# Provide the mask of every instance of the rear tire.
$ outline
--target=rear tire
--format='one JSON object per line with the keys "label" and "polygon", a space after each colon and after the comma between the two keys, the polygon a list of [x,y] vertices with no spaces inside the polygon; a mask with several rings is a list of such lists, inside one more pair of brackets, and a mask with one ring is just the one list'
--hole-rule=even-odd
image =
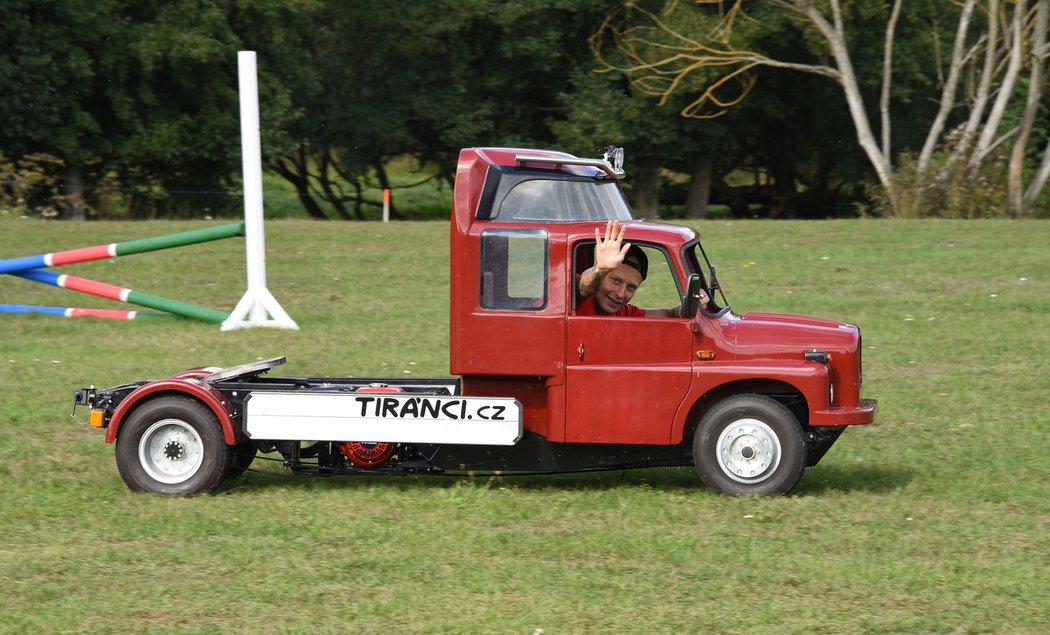
{"label": "rear tire", "polygon": [[730,495],[762,495],[790,493],[801,479],[805,467],[806,451],[802,428],[794,414],[784,405],[770,397],[754,394],[732,396],[718,403],[703,416],[694,436],[693,447],[693,459],[702,481],[713,490]]}
{"label": "rear tire", "polygon": [[172,496],[192,495],[212,491],[221,483],[231,466],[232,456],[231,449],[225,442],[220,424],[212,411],[196,399],[178,395],[167,395],[152,399],[138,406],[121,426],[117,440],[116,461],[121,476],[131,490],[143,491]]}

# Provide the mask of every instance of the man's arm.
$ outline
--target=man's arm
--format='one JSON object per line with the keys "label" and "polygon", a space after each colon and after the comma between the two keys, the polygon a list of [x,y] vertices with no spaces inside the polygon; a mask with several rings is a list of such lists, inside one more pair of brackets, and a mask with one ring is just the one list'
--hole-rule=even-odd
{"label": "man's arm", "polygon": [[625,256],[631,244],[622,242],[627,226],[621,226],[617,220],[607,222],[604,240],[602,239],[598,228],[595,229],[595,264],[581,274],[579,285],[579,291],[582,296],[587,297],[597,292],[601,284],[602,277],[622,264]]}
{"label": "man's arm", "polygon": [[604,274],[598,270],[596,266],[592,266],[583,272],[580,278],[579,285],[579,293],[584,297],[588,297],[594,294],[600,288],[601,280]]}
{"label": "man's arm", "polygon": [[[667,309],[646,309],[646,317],[666,317],[679,318],[683,317],[682,313],[683,307],[681,306],[674,307]],[[699,295],[700,303],[701,308],[706,308],[708,298],[702,290]]]}

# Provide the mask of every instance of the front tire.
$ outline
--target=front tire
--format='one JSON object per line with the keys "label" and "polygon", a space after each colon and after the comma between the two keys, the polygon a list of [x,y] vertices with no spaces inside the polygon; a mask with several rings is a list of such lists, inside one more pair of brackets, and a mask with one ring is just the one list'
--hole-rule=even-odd
{"label": "front tire", "polygon": [[121,476],[131,490],[143,491],[172,496],[192,495],[211,491],[219,485],[230,468],[232,458],[231,449],[225,443],[219,422],[212,411],[199,401],[186,396],[168,395],[149,400],[135,409],[121,427],[117,440],[116,461]]}
{"label": "front tire", "polygon": [[805,467],[806,451],[801,426],[794,414],[784,405],[770,397],[754,394],[732,396],[719,402],[704,415],[694,435],[693,448],[694,463],[702,481],[713,490],[730,495],[762,495],[790,493],[801,479]]}

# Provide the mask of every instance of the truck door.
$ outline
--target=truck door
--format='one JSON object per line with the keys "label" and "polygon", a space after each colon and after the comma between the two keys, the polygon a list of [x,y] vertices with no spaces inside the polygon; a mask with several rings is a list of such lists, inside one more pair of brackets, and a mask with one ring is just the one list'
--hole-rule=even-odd
{"label": "truck door", "polygon": [[[677,318],[589,316],[575,316],[575,303],[567,318],[565,437],[566,442],[598,443],[669,444],[674,417],[688,390],[691,378],[692,334],[690,320]],[[631,303],[639,307],[668,308],[679,305],[682,291],[665,252],[654,246],[641,245],[649,259],[649,273]],[[574,270],[578,274],[589,266],[595,243],[583,241],[574,248]]]}

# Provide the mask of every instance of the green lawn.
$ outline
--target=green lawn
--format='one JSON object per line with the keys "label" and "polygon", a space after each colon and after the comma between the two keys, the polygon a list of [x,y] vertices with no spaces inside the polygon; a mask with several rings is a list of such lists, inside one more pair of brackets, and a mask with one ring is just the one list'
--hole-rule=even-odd
{"label": "green lawn", "polygon": [[[69,418],[72,389],[91,384],[106,386],[204,365],[228,365],[281,354],[290,359],[281,374],[447,375],[448,223],[317,223],[287,220],[266,223],[268,286],[302,330],[255,329],[221,334],[217,326],[183,320],[115,321],[1,314],[0,362],[0,632],[104,632],[559,633],[1050,633],[1050,460],[1050,225],[1043,222],[961,221],[696,222],[735,310],[814,314],[857,323],[864,329],[865,396],[881,400],[876,425],[849,430],[790,498],[734,499],[707,492],[689,468],[563,476],[478,479],[436,477],[297,479],[268,463],[209,496],[175,500],[132,493],[123,485],[102,434]],[[66,267],[68,273],[229,311],[245,288],[243,240],[231,240]],[[201,222],[100,223],[80,224],[4,219],[0,221],[0,259],[200,228]],[[0,275],[0,302],[122,308],[114,303]]]}

